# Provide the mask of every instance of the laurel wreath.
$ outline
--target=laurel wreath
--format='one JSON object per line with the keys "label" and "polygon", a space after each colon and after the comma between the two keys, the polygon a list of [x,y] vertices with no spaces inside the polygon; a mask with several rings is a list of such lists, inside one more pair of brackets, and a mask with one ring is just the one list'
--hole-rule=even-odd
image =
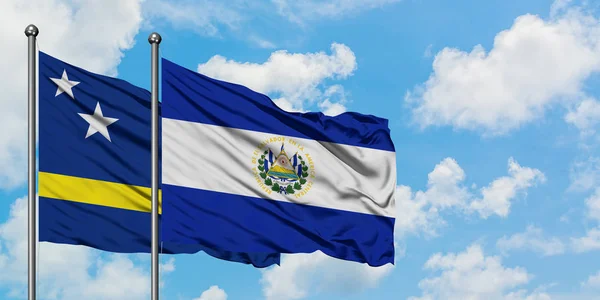
{"label": "laurel wreath", "polygon": [[272,190],[276,192],[281,192],[281,187],[283,186],[286,193],[289,194],[294,194],[296,190],[302,190],[304,184],[307,182],[306,177],[308,177],[308,167],[304,160],[303,160],[302,156],[297,156],[302,166],[302,173],[299,180],[292,184],[285,185],[280,186],[277,182],[273,183],[273,181],[267,175],[264,168],[264,161],[269,151],[265,151],[261,156],[261,157],[258,161],[257,169],[260,171],[259,176],[264,180],[264,184],[271,187],[271,191]]}

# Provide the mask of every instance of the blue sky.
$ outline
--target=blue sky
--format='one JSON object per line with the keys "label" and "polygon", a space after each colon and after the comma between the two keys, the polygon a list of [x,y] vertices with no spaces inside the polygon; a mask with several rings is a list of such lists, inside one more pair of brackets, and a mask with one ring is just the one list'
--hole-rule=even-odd
{"label": "blue sky", "polygon": [[[600,62],[600,6],[592,1],[550,1],[332,0],[299,2],[282,0],[248,2],[235,0],[226,5],[219,1],[108,0],[100,4],[89,1],[32,1],[29,8],[11,0],[0,3],[0,34],[10,47],[0,48],[2,70],[15,70],[14,74],[0,74],[3,135],[0,142],[0,299],[24,298],[26,283],[25,203],[15,199],[26,196],[25,167],[26,65],[24,27],[33,22],[40,28],[39,49],[90,71],[116,76],[149,89],[150,49],[146,38],[153,30],[162,34],[161,55],[181,65],[221,79],[240,83],[271,96],[281,108],[335,114],[348,110],[388,118],[397,155],[396,231],[397,261],[394,267],[371,268],[355,263],[334,260],[319,254],[285,255],[281,266],[262,270],[238,264],[219,261],[201,253],[163,258],[162,299],[559,299],[600,299],[600,158],[598,133],[600,122],[599,82]],[[44,299],[147,299],[150,285],[148,255],[112,255],[82,247],[42,244],[40,248],[40,291]]]}

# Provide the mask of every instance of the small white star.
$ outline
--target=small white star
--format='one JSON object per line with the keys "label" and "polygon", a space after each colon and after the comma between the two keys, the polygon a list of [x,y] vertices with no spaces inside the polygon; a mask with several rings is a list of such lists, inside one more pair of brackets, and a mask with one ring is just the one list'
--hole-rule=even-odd
{"label": "small white star", "polygon": [[104,136],[108,141],[112,142],[108,131],[107,127],[119,119],[104,117],[99,103],[98,101],[93,115],[78,113],[85,121],[89,123],[89,127],[85,139],[98,132]]}
{"label": "small white star", "polygon": [[58,79],[59,78],[50,78],[58,87],[56,92],[55,97],[65,92],[73,99],[75,99],[73,93],[72,88],[80,83],[81,82],[74,81],[70,81],[66,72],[66,70],[63,70],[62,78]]}

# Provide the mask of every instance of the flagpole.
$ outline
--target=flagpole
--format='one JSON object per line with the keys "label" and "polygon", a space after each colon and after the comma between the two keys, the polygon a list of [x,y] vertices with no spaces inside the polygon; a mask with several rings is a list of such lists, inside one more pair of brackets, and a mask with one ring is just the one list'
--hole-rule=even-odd
{"label": "flagpole", "polygon": [[28,39],[28,300],[36,300],[36,246],[37,240],[36,231],[37,227],[36,216],[36,158],[35,154],[36,144],[36,38],[39,32],[38,28],[34,24],[29,24],[24,31]]}
{"label": "flagpole", "polygon": [[162,39],[158,33],[151,33],[148,40],[151,45],[151,112],[152,116],[151,121],[152,130],[151,145],[151,196],[151,202],[152,206],[151,211],[152,219],[151,223],[152,229],[151,256],[151,300],[159,300],[159,279],[158,232],[158,143],[158,68],[159,58],[158,53],[159,49],[159,45]]}

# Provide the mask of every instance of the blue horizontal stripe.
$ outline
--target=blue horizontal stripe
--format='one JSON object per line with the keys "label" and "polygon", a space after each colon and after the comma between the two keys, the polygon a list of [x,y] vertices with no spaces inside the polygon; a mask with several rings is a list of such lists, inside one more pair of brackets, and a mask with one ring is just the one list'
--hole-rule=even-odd
{"label": "blue horizontal stripe", "polygon": [[[40,212],[39,219],[39,240],[43,241],[63,244],[82,245],[106,251],[121,253],[150,253],[151,245],[151,215],[147,213],[68,201],[39,197],[39,208]],[[162,242],[160,252],[165,254],[192,253],[202,251],[216,258],[253,265],[261,268],[280,263],[280,255],[274,252],[255,254],[248,254],[229,251],[219,251],[215,248],[202,246],[198,243],[194,244],[181,244]],[[159,216],[161,228],[163,222]],[[158,235],[163,235],[162,228]]]}
{"label": "blue horizontal stripe", "polygon": [[336,258],[366,263],[372,266],[380,266],[394,261],[394,252],[393,237],[394,219],[392,218],[297,204],[188,188],[163,184],[163,214],[168,217],[163,221],[164,241],[180,244],[212,244],[215,248],[248,252],[312,253],[317,250]]}
{"label": "blue horizontal stripe", "polygon": [[303,113],[292,113],[282,110],[267,96],[253,91],[243,86],[213,79],[180,66],[168,60],[162,58],[162,92],[163,106],[162,117],[167,118],[214,125],[296,137],[335,143],[390,151],[394,151],[394,146],[390,137],[390,131],[388,127],[388,120],[373,116],[350,112],[344,113],[334,117],[327,116],[319,112]]}

